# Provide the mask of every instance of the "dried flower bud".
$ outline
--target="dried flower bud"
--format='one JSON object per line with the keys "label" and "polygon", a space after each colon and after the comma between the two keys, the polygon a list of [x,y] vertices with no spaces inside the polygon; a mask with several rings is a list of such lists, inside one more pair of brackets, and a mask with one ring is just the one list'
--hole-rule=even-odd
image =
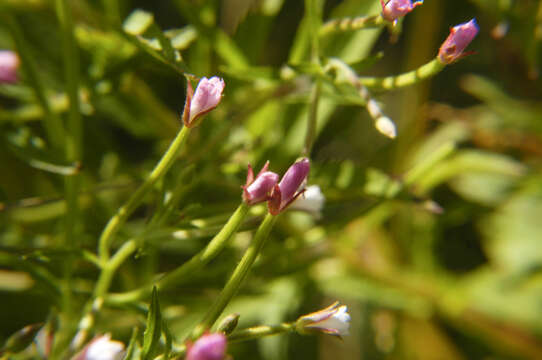
{"label": "dried flower bud", "polygon": [[381,0],[382,9],[382,17],[386,20],[394,23],[395,26],[397,19],[404,16],[410,12],[417,6],[423,4],[423,0],[413,2],[410,0],[389,0],[386,2],[383,0]]}
{"label": "dried flower bud", "polygon": [[294,201],[291,205],[290,209],[305,211],[313,215],[314,217],[319,218],[321,217],[321,212],[323,208],[325,202],[325,198],[319,186],[317,185],[312,185],[307,187],[305,192]]}
{"label": "dried flower bud", "polygon": [[212,334],[206,334],[199,338],[193,345],[189,345],[185,360],[222,360],[225,358],[226,344],[227,346],[226,335],[219,333],[214,333]]}
{"label": "dried flower bud", "polygon": [[16,83],[18,79],[17,72],[20,63],[18,55],[14,52],[9,50],[2,50],[0,53],[0,83]]}
{"label": "dried flower bud", "polygon": [[460,24],[450,29],[450,33],[446,40],[444,41],[439,50],[438,57],[441,62],[445,64],[450,64],[469,54],[464,52],[465,48],[469,45],[477,34],[479,30],[476,20],[473,19],[468,22]]}
{"label": "dried flower bud", "polygon": [[190,80],[189,82],[188,80],[186,101],[182,117],[185,126],[190,127],[197,126],[201,120],[201,117],[218,106],[221,100],[223,91],[225,86],[224,80],[216,76],[209,79],[203,77],[199,82],[194,93]]}
{"label": "dried flower bud", "polygon": [[124,358],[125,352],[125,348],[124,344],[118,341],[111,340],[111,334],[106,334],[95,338],[77,355],[71,360],[120,360]]}
{"label": "dried flower bud", "polygon": [[300,195],[304,192],[304,189],[299,190],[302,186],[303,188],[310,169],[309,159],[305,158],[291,165],[277,186],[275,185],[268,202],[268,207],[269,211],[272,215],[276,215],[283,211]]}
{"label": "dried flower bud", "polygon": [[253,205],[268,200],[270,192],[274,188],[280,178],[276,173],[268,171],[269,161],[264,166],[260,171],[256,177],[254,177],[254,173],[250,163],[248,166],[248,170],[246,183],[243,187],[243,199],[247,205]]}
{"label": "dried flower bud", "polygon": [[345,305],[339,306],[339,302],[336,302],[328,307],[319,311],[306,315],[300,317],[296,322],[296,331],[301,334],[309,334],[317,332],[320,332],[340,337],[348,335],[351,318],[347,311],[347,307]]}

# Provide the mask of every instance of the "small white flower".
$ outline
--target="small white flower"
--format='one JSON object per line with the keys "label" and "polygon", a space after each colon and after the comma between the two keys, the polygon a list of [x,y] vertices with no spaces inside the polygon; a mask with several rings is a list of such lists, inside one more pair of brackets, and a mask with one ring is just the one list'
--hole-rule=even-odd
{"label": "small white flower", "polygon": [[79,355],[74,358],[74,360],[120,360],[124,358],[125,352],[124,350],[125,348],[124,344],[118,341],[111,340],[111,335],[107,334],[102,336],[97,337],[90,342],[83,350]]}
{"label": "small white flower", "polygon": [[289,209],[305,211],[311,214],[317,218],[321,218],[321,212],[324,206],[325,202],[325,198],[323,193],[318,185],[311,185],[306,188],[305,192],[294,201]]}
{"label": "small white flower", "polygon": [[296,322],[296,329],[298,333],[305,334],[316,332],[320,332],[340,337],[350,334],[349,333],[350,322],[351,318],[347,311],[347,306],[343,305],[339,306],[339,302],[336,302],[328,307],[319,311],[300,317]]}

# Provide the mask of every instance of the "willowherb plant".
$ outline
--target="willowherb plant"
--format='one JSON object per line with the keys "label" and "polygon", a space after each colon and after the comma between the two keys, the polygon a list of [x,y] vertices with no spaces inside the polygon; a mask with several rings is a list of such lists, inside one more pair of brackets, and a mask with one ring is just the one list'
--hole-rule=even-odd
{"label": "willowherb plant", "polygon": [[[58,248],[66,248],[70,258],[57,269],[58,275],[43,266],[31,274],[50,281],[56,308],[46,326],[49,347],[40,354],[52,358],[92,359],[183,358],[190,360],[224,360],[229,343],[246,341],[284,333],[333,335],[340,338],[348,335],[352,320],[346,306],[338,303],[288,322],[236,329],[242,311],[223,327],[216,330],[215,324],[227,307],[233,304],[259,258],[264,266],[263,249],[268,239],[299,230],[286,214],[290,210],[300,210],[312,215],[305,223],[311,224],[323,218],[326,188],[324,182],[306,187],[309,179],[316,184],[312,148],[323,130],[318,122],[328,99],[344,98],[367,111],[377,131],[392,140],[400,135],[393,120],[386,115],[374,94],[416,84],[435,75],[467,54],[465,50],[479,32],[475,19],[454,27],[431,62],[407,73],[383,77],[361,76],[353,63],[322,50],[323,43],[331,37],[361,30],[388,27],[396,31],[398,23],[424,1],[381,0],[379,10],[372,14],[323,21],[323,1],[309,0],[305,1],[305,17],[299,37],[305,37],[281,71],[266,71],[249,65],[230,37],[218,28],[206,24],[214,18],[194,4],[180,4],[183,13],[192,15],[201,10],[192,20],[194,25],[180,31],[162,32],[149,13],[138,9],[126,21],[121,34],[114,4],[107,11],[108,40],[97,30],[91,40],[84,37],[86,26],[74,26],[69,1],[59,0],[56,9],[62,28],[67,93],[52,97],[27,49],[15,16],[9,22],[18,53],[0,51],[0,83],[17,83],[19,58],[23,65],[23,80],[31,83],[32,95],[24,87],[21,98],[36,99],[52,154],[66,154],[61,164],[48,164],[49,159],[31,162],[33,166],[47,169],[56,175],[84,159],[82,110],[89,109],[85,116],[104,116],[121,106],[110,89],[116,83],[107,78],[117,67],[108,68],[101,61],[134,61],[138,50],[166,68],[185,77],[187,84],[183,111],[174,126],[179,127],[176,135],[151,170],[129,186],[134,189],[121,206],[116,206],[99,234],[85,233],[85,224],[76,218],[89,203],[82,186],[98,176],[78,166],[64,181],[62,205],[67,221]],[[306,106],[304,142],[285,141],[274,148],[257,149],[258,144],[276,141],[270,134],[275,125],[266,127],[249,157],[242,151],[232,152],[246,144],[250,126],[231,119],[236,116],[248,121],[266,101],[296,101]],[[159,268],[157,260],[146,264],[153,274],[139,277],[136,264],[130,263],[136,253],[145,257],[148,247],[166,246],[158,240],[165,231],[169,237],[194,241],[181,256],[176,256],[172,266]],[[383,176],[382,199],[410,196],[410,186],[454,149],[447,148],[397,181]],[[225,63],[223,78],[212,73],[193,75],[188,69],[215,69],[188,63],[180,53],[200,40],[199,57],[216,41],[221,43],[215,50]],[[223,185],[230,195],[234,188],[238,206],[233,213],[203,221],[196,216],[215,211],[207,187],[214,191]],[[158,301],[162,294],[168,294],[168,306],[175,302],[175,291],[187,283],[196,288],[207,301],[162,311]],[[128,313],[123,332],[137,324],[145,329],[143,335],[136,329],[130,341],[112,340],[100,318],[109,316],[107,310],[121,318]],[[78,47],[96,48],[100,46],[109,51],[91,53],[97,59],[90,73],[104,78],[80,80]],[[200,276],[213,260],[227,252],[234,261],[211,281]],[[256,176],[248,158],[258,162],[267,155],[278,168],[287,162],[291,164],[281,178],[278,172],[270,171],[268,160]],[[251,83],[264,94],[228,94],[224,89],[236,89],[236,82],[259,77]],[[312,239],[298,242],[275,242],[282,250],[275,253],[275,258],[289,262],[282,246],[293,246],[300,254],[309,249]],[[143,105],[153,109],[153,114],[167,113],[149,89],[142,86],[136,90],[150,96]],[[171,329],[167,320],[172,313],[191,314],[194,320]],[[90,262],[96,269],[96,280],[77,270],[77,262]],[[242,231],[250,235],[250,242],[242,251],[233,239]],[[152,215],[145,221],[128,221],[144,206]],[[291,278],[283,281],[266,281],[288,294]],[[138,75],[134,72],[114,80],[126,87]],[[136,122],[127,124],[127,115],[123,113],[120,122],[135,133],[140,131]],[[245,184],[236,178],[238,169],[248,166]],[[59,118],[60,106],[67,106],[68,122]],[[95,239],[96,252],[87,244],[72,239]],[[279,307],[281,319],[297,310]],[[100,168],[101,173],[114,173],[115,164]],[[275,127],[284,126],[282,136],[294,127],[277,123]],[[23,350],[7,347],[1,351],[12,354]],[[119,286],[121,269],[128,285]],[[340,196],[331,191],[333,197],[354,196],[346,191]],[[196,173],[194,184],[190,183],[191,171]],[[211,239],[203,245],[198,239],[207,237]],[[194,91],[191,81],[200,78]],[[208,290],[219,283],[220,291]],[[281,278],[279,269],[270,275]],[[143,327],[142,310],[147,314]],[[182,230],[170,231],[177,226],[183,226]],[[277,223],[279,231],[272,232]]]}

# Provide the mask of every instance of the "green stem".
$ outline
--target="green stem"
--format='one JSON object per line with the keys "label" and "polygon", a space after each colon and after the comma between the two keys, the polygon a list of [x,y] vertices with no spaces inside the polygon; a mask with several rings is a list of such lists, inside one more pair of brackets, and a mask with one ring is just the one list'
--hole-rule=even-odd
{"label": "green stem", "polygon": [[162,178],[173,164],[180,149],[191,129],[184,126],[178,133],[168,149],[144,182],[128,200],[124,205],[120,207],[115,215],[110,219],[102,233],[99,240],[99,253],[100,261],[105,264],[109,258],[109,249],[110,243],[113,237],[126,220],[139,205],[142,201],[144,197],[152,188],[157,181]]}
{"label": "green stem", "polygon": [[332,33],[340,32],[353,31],[378,27],[385,25],[385,21],[381,15],[377,15],[362,17],[349,18],[333,19],[325,23],[320,29],[319,36],[324,36],[328,35]]}
{"label": "green stem", "polygon": [[[78,85],[79,79],[79,59],[73,32],[73,23],[69,5],[67,0],[56,0],[56,9],[62,32],[63,56],[63,62],[67,87],[67,92],[69,103],[67,129],[65,136],[65,147],[66,159],[71,162],[80,161],[82,156],[82,125],[79,107]],[[65,178],[65,187],[67,204],[66,223],[66,232],[65,239],[66,245],[74,245],[74,232],[78,215],[78,203],[77,198],[78,194],[79,180],[78,176],[70,176]]]}
{"label": "green stem", "polygon": [[279,325],[266,326],[266,325],[249,328],[237,331],[227,337],[229,343],[245,341],[273,335],[295,331],[295,323],[284,323]]}
{"label": "green stem", "polygon": [[321,84],[319,80],[316,80],[311,93],[309,108],[309,112],[307,122],[307,128],[306,132],[305,143],[303,153],[305,156],[309,156],[313,145],[316,134],[318,105],[319,104],[321,89]]}
{"label": "green stem", "polygon": [[[249,206],[243,202],[232,215],[228,221],[203,250],[196,254],[191,259],[160,279],[156,285],[158,290],[164,290],[180,284],[191,274],[199,270],[217,256],[224,248],[233,235],[235,234],[242,223],[248,212]],[[141,288],[126,293],[109,295],[107,299],[107,303],[118,305],[136,301],[146,297],[150,295],[153,286],[150,284]]]}
{"label": "green stem", "polygon": [[359,83],[367,87],[387,90],[391,90],[416,84],[420,81],[427,79],[437,74],[444,69],[445,66],[437,57],[431,61],[415,70],[394,76],[382,77],[359,77]]}
{"label": "green stem", "polygon": [[211,327],[221,314],[230,301],[235,295],[245,279],[262,248],[278,216],[268,214],[258,229],[251,243],[233,273],[216,300],[209,310],[200,324],[196,327],[192,333],[193,338],[199,337],[203,332]]}
{"label": "green stem", "polygon": [[54,148],[60,149],[63,143],[64,129],[60,118],[53,112],[46,93],[45,88],[39,76],[35,58],[27,46],[21,29],[14,15],[5,15],[1,18],[9,28],[11,32],[20,59],[36,98],[43,110],[44,116],[44,128],[48,138]]}

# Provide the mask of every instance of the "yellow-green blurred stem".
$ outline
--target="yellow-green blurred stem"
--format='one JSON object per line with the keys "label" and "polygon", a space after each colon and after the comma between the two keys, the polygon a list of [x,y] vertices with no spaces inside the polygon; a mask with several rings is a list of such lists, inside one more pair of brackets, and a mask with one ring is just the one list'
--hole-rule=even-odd
{"label": "yellow-green blurred stem", "polygon": [[340,32],[355,31],[357,30],[373,28],[382,26],[386,23],[381,15],[374,15],[374,16],[347,18],[334,19],[324,23],[320,30],[320,35],[323,36],[333,33]]}
{"label": "yellow-green blurred stem", "polygon": [[437,57],[430,62],[412,71],[401,74],[400,75],[384,77],[359,77],[359,83],[369,88],[387,90],[391,90],[412,85],[429,78],[437,74],[444,69],[446,65],[439,61]]}

